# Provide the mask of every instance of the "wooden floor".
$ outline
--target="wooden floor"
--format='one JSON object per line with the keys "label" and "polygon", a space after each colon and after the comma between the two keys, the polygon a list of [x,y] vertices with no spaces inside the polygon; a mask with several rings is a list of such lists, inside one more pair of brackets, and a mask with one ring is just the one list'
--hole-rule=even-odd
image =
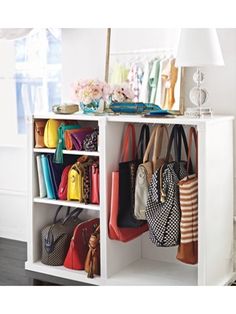
{"label": "wooden floor", "polygon": [[27,246],[25,242],[15,241],[7,239],[0,238],[0,286],[7,285],[12,285],[10,286],[18,285],[16,286],[23,285],[30,285],[32,281],[28,278],[24,269],[24,264],[27,258]]}

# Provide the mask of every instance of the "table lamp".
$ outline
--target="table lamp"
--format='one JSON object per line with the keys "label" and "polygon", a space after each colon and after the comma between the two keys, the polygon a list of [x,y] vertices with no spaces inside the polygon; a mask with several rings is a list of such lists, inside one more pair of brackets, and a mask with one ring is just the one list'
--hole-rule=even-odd
{"label": "table lamp", "polygon": [[182,29],[180,35],[179,43],[177,48],[176,65],[178,67],[196,67],[197,69],[193,76],[193,79],[196,84],[196,86],[191,89],[189,96],[191,101],[196,107],[187,109],[184,114],[191,115],[197,117],[201,117],[205,115],[211,115],[211,109],[206,107],[202,107],[205,103],[208,97],[208,93],[206,89],[201,87],[202,81],[203,83],[205,77],[204,73],[200,71],[200,67],[213,66],[219,66],[224,65],[224,62],[221,49],[218,38],[217,33],[215,29],[208,29],[201,28],[197,29]]}

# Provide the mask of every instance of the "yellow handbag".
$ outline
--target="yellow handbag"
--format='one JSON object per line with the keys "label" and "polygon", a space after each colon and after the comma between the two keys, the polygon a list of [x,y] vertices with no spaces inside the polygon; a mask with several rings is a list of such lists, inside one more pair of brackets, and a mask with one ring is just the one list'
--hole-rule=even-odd
{"label": "yellow handbag", "polygon": [[83,187],[84,173],[83,168],[79,163],[75,163],[71,168],[68,175],[68,179],[67,196],[67,200],[78,200],[79,202],[83,202],[84,198]]}
{"label": "yellow handbag", "polygon": [[58,129],[60,125],[63,121],[59,120],[51,119],[49,119],[46,124],[44,132],[44,143],[46,147],[51,148],[56,148],[58,141]]}

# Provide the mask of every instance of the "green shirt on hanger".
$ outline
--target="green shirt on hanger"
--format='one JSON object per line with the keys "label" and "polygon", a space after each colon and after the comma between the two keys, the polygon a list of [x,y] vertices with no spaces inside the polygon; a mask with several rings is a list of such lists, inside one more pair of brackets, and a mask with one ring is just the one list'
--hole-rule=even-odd
{"label": "green shirt on hanger", "polygon": [[150,98],[149,102],[151,103],[155,103],[156,94],[158,82],[160,67],[160,59],[156,59],[153,63],[153,65],[150,73],[149,80],[149,84],[151,92],[150,93]]}

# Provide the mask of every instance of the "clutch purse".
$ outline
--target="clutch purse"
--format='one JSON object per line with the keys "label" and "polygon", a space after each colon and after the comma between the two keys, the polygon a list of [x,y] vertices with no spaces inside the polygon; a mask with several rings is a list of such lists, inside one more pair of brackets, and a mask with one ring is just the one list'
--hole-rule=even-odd
{"label": "clutch purse", "polygon": [[52,111],[57,114],[71,114],[76,112],[79,111],[79,105],[75,104],[63,104],[59,105],[55,105],[52,107]]}
{"label": "clutch purse", "polygon": [[135,102],[112,102],[110,106],[110,109],[115,113],[135,114],[140,114],[145,112],[149,112],[153,111],[165,114],[169,113],[168,112],[167,110],[163,110],[162,108],[157,105],[149,103]]}

